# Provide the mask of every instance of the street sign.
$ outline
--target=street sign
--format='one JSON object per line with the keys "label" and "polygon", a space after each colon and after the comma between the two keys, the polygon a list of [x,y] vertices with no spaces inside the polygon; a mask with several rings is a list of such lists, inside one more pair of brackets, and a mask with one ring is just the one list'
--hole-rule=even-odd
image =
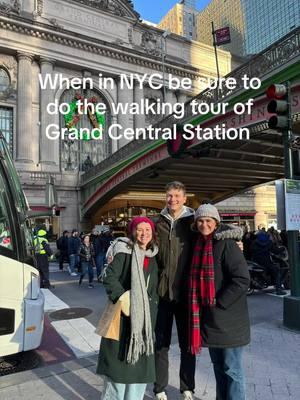
{"label": "street sign", "polygon": [[277,223],[278,229],[282,230],[291,231],[300,231],[300,180],[285,179],[276,181],[276,192],[277,214]]}
{"label": "street sign", "polygon": [[296,231],[300,230],[300,180],[285,179],[285,199],[286,221],[286,231]]}
{"label": "street sign", "polygon": [[278,180],[275,182],[276,190],[276,199],[277,219],[277,228],[281,230],[285,230],[286,228],[285,207],[285,195],[284,180]]}
{"label": "street sign", "polygon": [[218,29],[214,31],[215,35],[215,42],[217,46],[224,45],[231,42],[230,32],[230,28],[228,27],[223,27],[225,28]]}

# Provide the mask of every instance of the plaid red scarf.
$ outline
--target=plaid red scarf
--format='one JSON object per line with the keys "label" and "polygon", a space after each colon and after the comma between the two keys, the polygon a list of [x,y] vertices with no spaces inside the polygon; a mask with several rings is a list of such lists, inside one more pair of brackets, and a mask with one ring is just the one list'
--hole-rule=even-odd
{"label": "plaid red scarf", "polygon": [[213,234],[209,235],[206,239],[200,234],[196,243],[193,254],[192,263],[189,279],[189,328],[190,348],[191,354],[196,354],[201,351],[202,345],[200,326],[201,312],[202,306],[211,306],[215,305],[214,261],[213,256]]}

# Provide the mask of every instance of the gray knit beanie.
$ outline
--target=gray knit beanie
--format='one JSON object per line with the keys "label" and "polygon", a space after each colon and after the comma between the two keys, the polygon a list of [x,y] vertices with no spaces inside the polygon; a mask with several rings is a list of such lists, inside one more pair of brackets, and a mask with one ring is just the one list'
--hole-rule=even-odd
{"label": "gray knit beanie", "polygon": [[202,217],[208,217],[213,218],[218,222],[220,222],[220,216],[218,211],[216,207],[210,204],[201,204],[203,205],[199,206],[195,213],[194,218],[195,221]]}

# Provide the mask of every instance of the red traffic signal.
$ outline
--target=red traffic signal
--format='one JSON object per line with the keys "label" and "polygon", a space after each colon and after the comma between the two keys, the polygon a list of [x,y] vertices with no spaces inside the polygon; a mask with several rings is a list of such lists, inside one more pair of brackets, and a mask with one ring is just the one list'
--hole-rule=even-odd
{"label": "red traffic signal", "polygon": [[271,84],[273,85],[269,86],[266,93],[268,98],[273,99],[280,99],[287,95],[288,89],[286,85],[282,84]]}
{"label": "red traffic signal", "polygon": [[290,125],[290,117],[289,94],[289,88],[287,84],[273,84],[267,89],[266,94],[268,98],[272,99],[268,104],[267,109],[270,114],[275,114],[269,119],[268,124],[270,129],[278,129],[280,130],[285,129],[289,129]]}

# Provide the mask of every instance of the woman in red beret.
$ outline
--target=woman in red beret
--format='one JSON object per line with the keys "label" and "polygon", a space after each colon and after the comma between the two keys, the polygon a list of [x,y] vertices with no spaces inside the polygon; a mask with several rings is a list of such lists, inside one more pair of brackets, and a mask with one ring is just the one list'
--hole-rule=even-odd
{"label": "woman in red beret", "polygon": [[119,340],[106,339],[102,336],[97,369],[97,373],[104,377],[104,387],[101,400],[143,400],[147,383],[153,383],[155,379],[154,340],[154,331],[156,319],[158,299],[157,291],[158,279],[158,268],[155,256],[158,251],[155,235],[155,228],[153,222],[145,217],[135,217],[129,226],[130,238],[118,238],[112,245],[113,260],[107,268],[103,283],[110,300],[114,303],[120,300],[122,308]]}

